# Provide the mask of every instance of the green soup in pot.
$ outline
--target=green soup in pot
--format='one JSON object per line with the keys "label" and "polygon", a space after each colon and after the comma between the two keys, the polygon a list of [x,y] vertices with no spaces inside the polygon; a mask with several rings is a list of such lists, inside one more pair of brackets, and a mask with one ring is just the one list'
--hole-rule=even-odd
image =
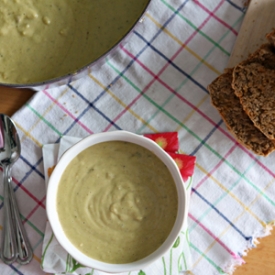
{"label": "green soup in pot", "polygon": [[137,21],[148,4],[149,0],[36,0],[0,0],[0,82],[12,84],[25,84],[45,81],[51,79],[72,73],[80,69],[89,64],[107,52],[126,35]]}

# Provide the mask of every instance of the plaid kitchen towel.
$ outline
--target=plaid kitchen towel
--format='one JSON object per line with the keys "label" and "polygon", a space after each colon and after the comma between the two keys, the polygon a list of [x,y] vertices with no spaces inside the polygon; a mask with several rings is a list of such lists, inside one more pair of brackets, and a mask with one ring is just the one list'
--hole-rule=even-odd
{"label": "plaid kitchen towel", "polygon": [[[255,246],[256,239],[268,235],[275,217],[274,153],[266,158],[255,155],[239,144],[227,130],[219,114],[211,105],[206,86],[224,70],[245,14],[243,0],[153,0],[152,5],[145,15],[143,23],[138,25],[128,43],[120,47],[113,59],[108,59],[100,69],[91,71],[86,77],[62,87],[38,91],[30,101],[13,116],[19,131],[22,144],[22,155],[13,168],[14,187],[24,223],[34,250],[34,258],[29,265],[23,266],[15,263],[8,266],[1,263],[0,270],[3,275],[15,274],[34,275],[45,274],[40,268],[42,245],[46,223],[45,204],[45,191],[42,149],[43,144],[58,143],[63,135],[67,135],[81,138],[93,133],[123,129],[136,133],[178,132],[182,153],[197,156],[196,169],[193,180],[188,221],[191,251],[193,264],[188,273],[198,275],[231,274],[236,266],[244,262],[242,258],[247,250]],[[170,274],[168,267],[164,265],[158,275]],[[3,216],[2,203],[0,215]],[[178,275],[173,271],[171,275]]]}

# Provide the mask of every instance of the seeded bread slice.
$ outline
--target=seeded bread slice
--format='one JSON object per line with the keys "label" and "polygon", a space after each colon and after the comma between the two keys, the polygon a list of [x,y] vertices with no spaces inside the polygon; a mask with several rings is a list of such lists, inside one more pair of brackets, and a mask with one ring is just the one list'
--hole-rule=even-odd
{"label": "seeded bread slice", "polygon": [[242,62],[234,68],[233,74],[232,87],[234,90],[236,95],[239,99],[244,110],[257,128],[269,139],[274,140],[275,138],[275,55],[273,47],[269,44],[265,44],[257,51],[246,60]]}
{"label": "seeded bread slice", "polygon": [[216,107],[230,132],[232,132],[240,143],[250,150],[259,155],[266,156],[275,150],[275,146],[274,142],[268,139],[262,132],[255,128],[252,122],[244,111],[241,105],[239,99],[235,95],[231,85],[232,81],[232,73],[233,69],[228,69],[225,73],[221,75],[208,86],[208,90],[210,93],[212,104]]}

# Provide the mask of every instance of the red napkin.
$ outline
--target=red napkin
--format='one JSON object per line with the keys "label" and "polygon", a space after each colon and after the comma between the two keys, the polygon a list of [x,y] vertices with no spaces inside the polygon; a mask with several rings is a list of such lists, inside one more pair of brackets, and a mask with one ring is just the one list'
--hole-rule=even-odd
{"label": "red napkin", "polygon": [[195,156],[191,156],[182,154],[178,154],[177,152],[179,148],[178,137],[178,133],[176,132],[167,132],[163,133],[149,134],[144,134],[144,136],[154,141],[172,157],[176,163],[180,171],[182,177],[184,181],[188,181],[188,177],[192,176],[194,173],[196,158]]}
{"label": "red napkin", "polygon": [[184,181],[188,181],[188,177],[192,176],[194,173],[195,164],[196,160],[196,157],[182,154],[171,153],[169,152],[167,153],[173,158],[177,165],[180,171],[182,177]]}
{"label": "red napkin", "polygon": [[164,132],[166,133],[147,134],[143,135],[146,137],[156,142],[161,148],[167,152],[174,152],[178,151],[179,147],[178,138],[178,133],[176,132]]}

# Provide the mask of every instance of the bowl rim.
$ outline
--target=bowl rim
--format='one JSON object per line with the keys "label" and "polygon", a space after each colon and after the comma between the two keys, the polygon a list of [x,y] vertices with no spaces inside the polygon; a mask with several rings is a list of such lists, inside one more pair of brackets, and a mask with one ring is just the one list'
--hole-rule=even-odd
{"label": "bowl rim", "polygon": [[[126,131],[121,130],[119,131],[115,131],[93,134],[81,140],[64,152],[52,173],[49,179],[46,200],[46,213],[53,232],[60,245],[77,261],[84,266],[111,273],[115,273],[128,272],[141,269],[145,266],[150,264],[165,254],[173,245],[179,235],[182,228],[187,219],[187,198],[185,186],[177,166],[173,159],[155,142],[143,136]],[[134,262],[123,264],[112,264],[96,260],[89,257],[77,249],[66,236],[62,227],[59,221],[56,206],[56,200],[59,181],[64,171],[73,158],[77,156],[80,152],[93,145],[107,141],[114,141],[114,140],[131,142],[139,145],[151,151],[165,163],[173,178],[176,186],[178,198],[178,209],[176,219],[172,229],[164,243],[155,251],[146,257]]]}

